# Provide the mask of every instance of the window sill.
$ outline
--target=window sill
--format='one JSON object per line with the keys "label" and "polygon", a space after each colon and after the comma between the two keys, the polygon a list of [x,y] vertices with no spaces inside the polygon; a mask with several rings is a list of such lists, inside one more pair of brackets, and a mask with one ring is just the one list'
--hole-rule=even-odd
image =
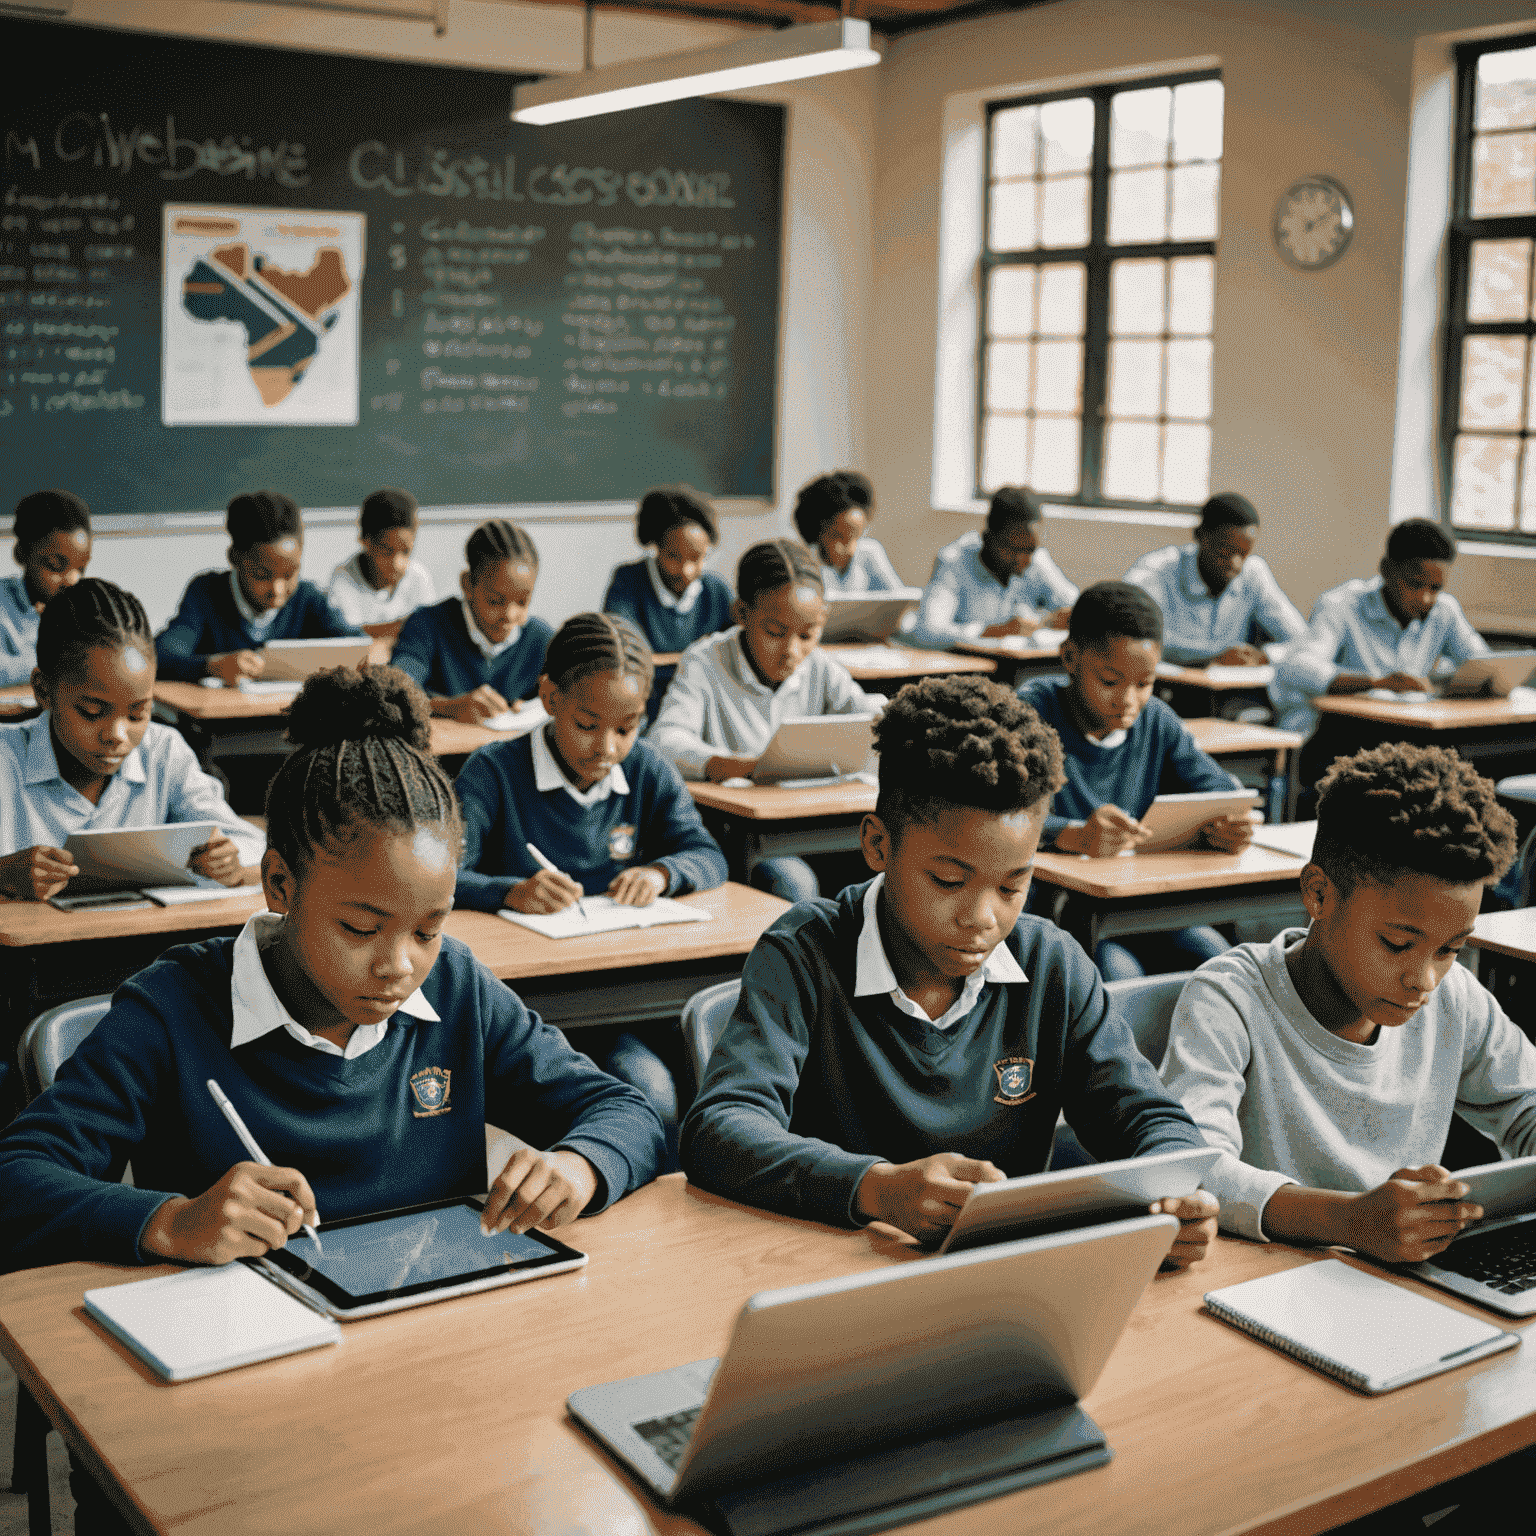
{"label": "window sill", "polygon": [[[1043,501],[1044,512],[1047,519],[1166,528],[1192,529],[1198,524],[1198,513],[1164,511],[1153,508],[1098,508],[1055,503]],[[989,503],[984,498],[938,505],[936,511],[985,516]],[[1470,546],[1462,544],[1463,551]]]}
{"label": "window sill", "polygon": [[1457,546],[1459,554],[1472,554],[1480,556],[1526,560],[1536,560],[1536,544],[1527,545],[1499,542],[1479,542],[1463,537],[1458,537]]}

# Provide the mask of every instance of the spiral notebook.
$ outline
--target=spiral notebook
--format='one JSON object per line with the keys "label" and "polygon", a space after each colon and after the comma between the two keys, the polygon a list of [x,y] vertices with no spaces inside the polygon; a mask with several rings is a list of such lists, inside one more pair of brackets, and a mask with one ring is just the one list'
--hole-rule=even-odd
{"label": "spiral notebook", "polygon": [[1334,1258],[1309,1264],[1204,1294],[1210,1314],[1364,1394],[1381,1394],[1519,1345],[1521,1337]]}

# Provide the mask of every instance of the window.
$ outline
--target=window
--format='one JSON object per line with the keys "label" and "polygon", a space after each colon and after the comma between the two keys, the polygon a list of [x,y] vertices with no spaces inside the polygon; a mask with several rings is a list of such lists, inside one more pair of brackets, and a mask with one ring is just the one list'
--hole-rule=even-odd
{"label": "window", "polygon": [[1024,483],[1053,501],[1090,506],[1192,506],[1205,501],[1209,488],[1214,258],[1218,221],[1223,89],[1216,74],[1203,74],[991,104],[988,110],[985,237],[983,248],[977,486],[983,496],[1001,484]]}
{"label": "window", "polygon": [[1531,376],[1531,350],[1536,331],[1532,300],[1533,241],[1536,237],[1536,39],[1525,37],[1458,48],[1454,196],[1449,244],[1441,436],[1442,502],[1452,527],[1498,541],[1536,543],[1536,452],[1531,451],[1536,415]]}

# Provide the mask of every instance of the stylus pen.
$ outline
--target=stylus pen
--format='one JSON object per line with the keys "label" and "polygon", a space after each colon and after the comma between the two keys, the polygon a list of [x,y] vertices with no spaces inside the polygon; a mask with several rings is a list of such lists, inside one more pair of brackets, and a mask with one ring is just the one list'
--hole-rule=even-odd
{"label": "stylus pen", "polygon": [[[548,872],[555,873],[562,873],[552,861],[547,858],[536,846],[529,841],[526,846],[530,855],[541,868]],[[584,922],[589,922],[589,917],[582,898],[578,897],[577,904]]]}
{"label": "stylus pen", "polygon": [[[265,1167],[274,1166],[252,1135],[241,1117],[216,1080],[209,1078],[206,1085],[211,1095],[252,1160]],[[304,1221],[301,1230],[315,1242],[317,1249],[321,1247],[319,1235],[314,1225]]]}

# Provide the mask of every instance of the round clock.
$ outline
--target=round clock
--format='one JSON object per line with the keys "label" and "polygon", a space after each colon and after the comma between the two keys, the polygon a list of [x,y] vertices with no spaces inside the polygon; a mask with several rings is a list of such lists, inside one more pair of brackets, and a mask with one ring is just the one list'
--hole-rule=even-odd
{"label": "round clock", "polygon": [[1348,248],[1354,229],[1354,210],[1346,187],[1325,174],[1310,174],[1286,189],[1275,207],[1272,236],[1283,259],[1295,269],[1305,271],[1323,270],[1338,260]]}

